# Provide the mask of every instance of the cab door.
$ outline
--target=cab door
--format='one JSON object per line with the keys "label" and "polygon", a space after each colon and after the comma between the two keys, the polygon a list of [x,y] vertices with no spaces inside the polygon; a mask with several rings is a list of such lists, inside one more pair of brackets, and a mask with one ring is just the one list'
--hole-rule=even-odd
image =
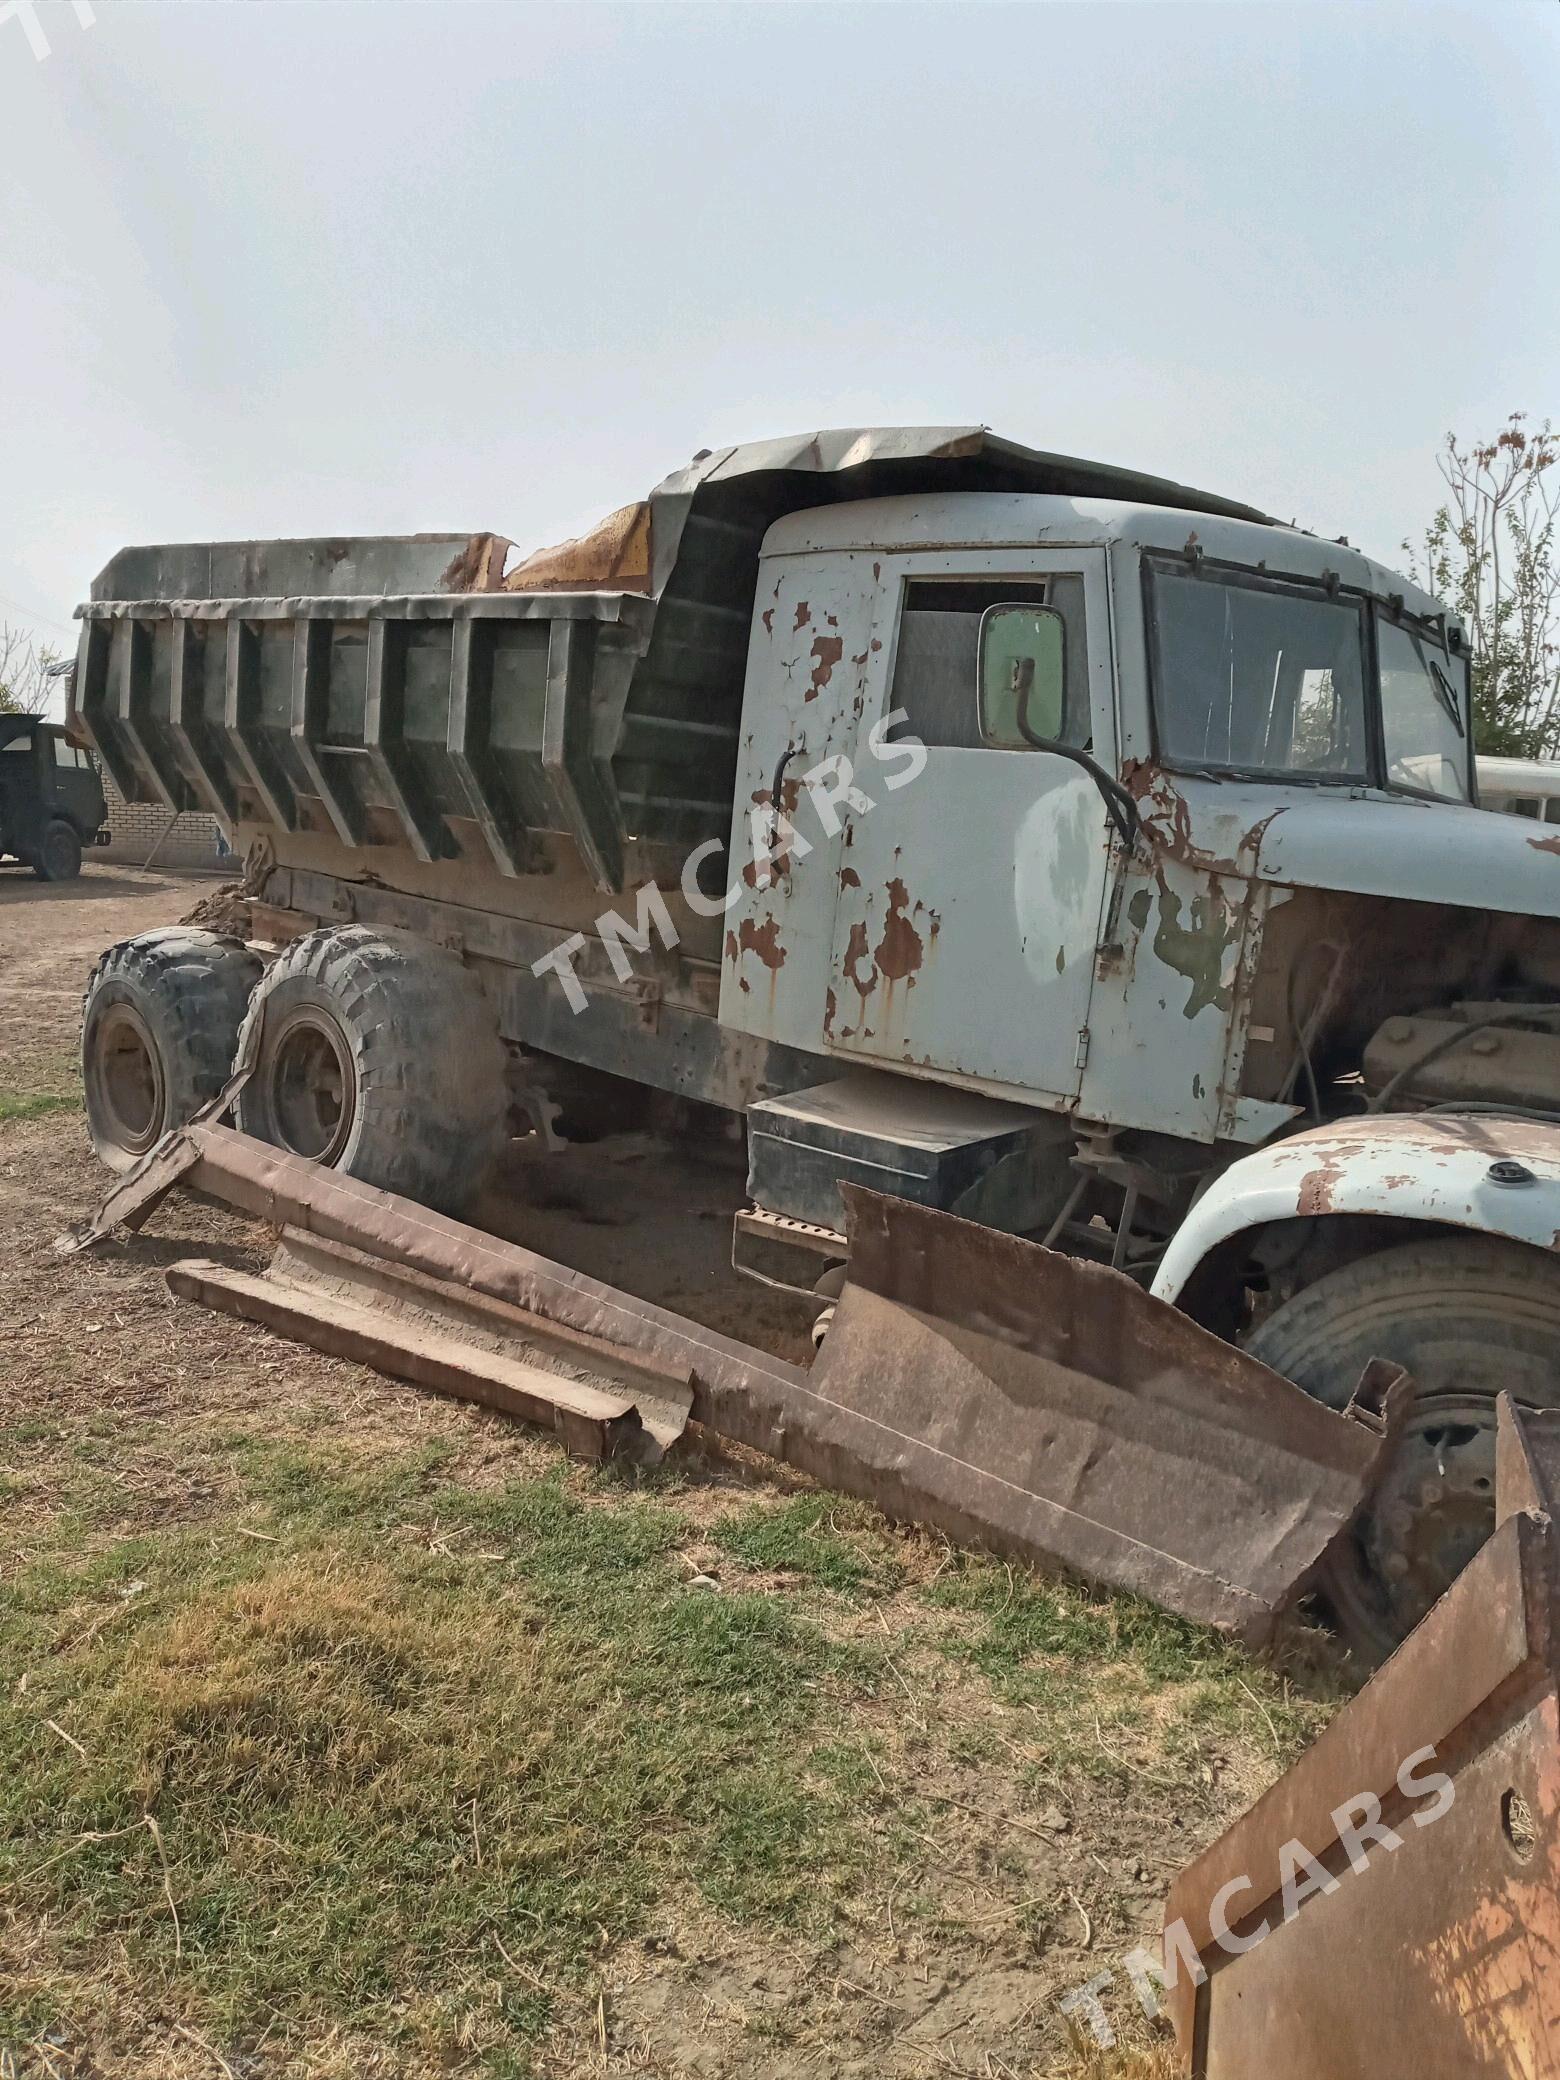
{"label": "cab door", "polygon": [[105,808],[101,786],[89,751],[71,744],[62,731],[49,730],[43,752],[54,813],[66,817],[83,838],[90,837],[104,820]]}
{"label": "cab door", "polygon": [[880,614],[889,620],[867,689],[861,736],[899,710],[887,740],[920,739],[925,764],[889,792],[886,765],[857,761],[872,807],[852,806],[840,859],[825,1043],[830,1051],[1065,1108],[1076,1098],[1087,1053],[1089,1004],[1112,857],[1110,821],[1096,783],[1075,762],[1033,743],[1033,736],[1090,750],[1111,771],[1116,761],[1107,577],[1102,549],[1046,549],[911,553],[885,562]]}

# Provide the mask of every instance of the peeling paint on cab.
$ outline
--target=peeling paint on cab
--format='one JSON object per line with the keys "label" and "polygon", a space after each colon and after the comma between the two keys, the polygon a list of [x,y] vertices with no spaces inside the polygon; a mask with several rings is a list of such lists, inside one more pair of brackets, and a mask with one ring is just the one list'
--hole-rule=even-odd
{"label": "peeling paint on cab", "polygon": [[1182,1012],[1189,1019],[1208,1006],[1229,1010],[1232,993],[1224,980],[1225,962],[1240,936],[1240,914],[1228,905],[1216,880],[1205,893],[1192,897],[1189,924],[1181,924],[1182,898],[1161,881],[1158,900],[1159,920],[1152,943],[1155,955],[1169,968],[1189,981],[1190,987]]}

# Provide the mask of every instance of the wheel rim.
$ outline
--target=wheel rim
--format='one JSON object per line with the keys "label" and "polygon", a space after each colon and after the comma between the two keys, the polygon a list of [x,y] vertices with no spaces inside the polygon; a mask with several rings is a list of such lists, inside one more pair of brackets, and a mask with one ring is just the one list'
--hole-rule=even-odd
{"label": "wheel rim", "polygon": [[88,1052],[88,1099],[105,1139],[133,1155],[140,1155],[154,1143],[161,1131],[165,1105],[165,1089],[159,1053],[143,1020],[130,1005],[110,1006],[95,1023],[93,1043]]}
{"label": "wheel rim", "polygon": [[1415,1404],[1378,1489],[1335,1562],[1331,1591],[1346,1636],[1374,1659],[1390,1651],[1423,1618],[1494,1530],[1496,1407],[1490,1395],[1449,1391],[1427,1395]]}
{"label": "wheel rim", "polygon": [[351,1053],[343,1034],[331,1021],[305,1009],[290,1016],[278,1033],[270,1051],[270,1107],[278,1143],[291,1152],[318,1162],[334,1163],[346,1145],[356,1104],[357,1080]]}

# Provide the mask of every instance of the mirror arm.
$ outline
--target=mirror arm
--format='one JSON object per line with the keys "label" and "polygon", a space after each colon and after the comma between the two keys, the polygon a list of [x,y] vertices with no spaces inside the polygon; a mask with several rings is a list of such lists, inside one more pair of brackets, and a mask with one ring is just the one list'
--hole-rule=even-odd
{"label": "mirror arm", "polygon": [[1100,792],[1111,820],[1129,855],[1134,851],[1141,821],[1137,803],[1127,788],[1104,768],[1087,752],[1038,735],[1030,727],[1028,717],[1030,686],[1026,683],[1019,691],[1015,718],[1019,732],[1032,747],[1059,755],[1080,766],[1091,778]]}

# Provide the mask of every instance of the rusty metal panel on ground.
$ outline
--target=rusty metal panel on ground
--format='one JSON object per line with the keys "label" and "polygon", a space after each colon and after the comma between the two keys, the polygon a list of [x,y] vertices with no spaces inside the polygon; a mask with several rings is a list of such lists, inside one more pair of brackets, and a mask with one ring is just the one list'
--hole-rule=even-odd
{"label": "rusty metal panel on ground", "polygon": [[887,1509],[926,1515],[956,1536],[1123,1588],[1256,1644],[1264,1640],[1369,1491],[1406,1402],[1406,1383],[1395,1367],[1373,1367],[1350,1414],[1340,1417],[1186,1317],[1155,1302],[1126,1276],[949,1215],[844,1185],[851,1240],[850,1276],[811,1381],[820,1390],[814,1441],[869,1470],[868,1487]]}
{"label": "rusty metal panel on ground", "polygon": [[1166,1907],[1167,1950],[1183,1926],[1206,1979],[1179,1967],[1173,1993],[1180,2046],[1199,2080],[1375,2080],[1388,2072],[1426,2080],[1556,2080],[1560,2067],[1560,1541],[1553,1513],[1560,1494],[1560,1414],[1519,1415],[1503,1397],[1497,1464],[1498,1531],[1405,1644],[1287,1775],[1175,1883]]}
{"label": "rusty metal panel on ground", "polygon": [[168,1269],[167,1282],[174,1294],[255,1321],[282,1335],[418,1385],[483,1405],[554,1432],[574,1456],[598,1460],[619,1457],[655,1464],[682,1434],[692,1401],[688,1378],[613,1354],[609,1360],[579,1348],[551,1349],[520,1312],[375,1260],[360,1252],[288,1230],[268,1272],[258,1277],[198,1259],[181,1260]]}
{"label": "rusty metal panel on ground", "polygon": [[[300,1294],[296,1264],[281,1279],[240,1281],[207,1269],[180,1274],[192,1294],[399,1375],[534,1416],[564,1432],[583,1419],[590,1451],[611,1449],[611,1427],[634,1411],[638,1430],[655,1435],[658,1397],[672,1395],[670,1443],[685,1411],[707,1428],[955,1539],[1133,1592],[1259,1644],[1370,1493],[1403,1399],[1401,1375],[1373,1370],[1351,1415],[1339,1417],[1116,1274],[928,1208],[844,1187],[853,1262],[832,1329],[810,1371],[786,1363],[523,1248],[217,1125],[186,1126],[115,1187],[79,1243],[141,1220],[180,1181],[294,1234],[288,1252],[315,1276],[313,1292]],[[483,1339],[501,1328],[500,1359],[527,1365],[536,1346],[574,1361],[576,1385],[619,1400],[561,1412],[568,1393],[497,1369]]]}

